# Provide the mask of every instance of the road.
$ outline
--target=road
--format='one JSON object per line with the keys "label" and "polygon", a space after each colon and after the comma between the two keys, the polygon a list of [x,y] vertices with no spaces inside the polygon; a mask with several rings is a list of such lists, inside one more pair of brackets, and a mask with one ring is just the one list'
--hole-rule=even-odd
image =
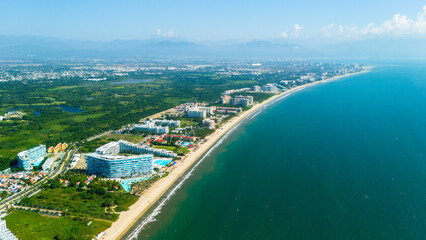
{"label": "road", "polygon": [[114,131],[111,130],[104,132],[94,136],[87,138],[86,141],[91,141],[98,138],[102,137],[113,132]]}
{"label": "road", "polygon": [[[22,191],[14,194],[1,202],[0,203],[0,212],[6,211],[8,207],[18,202],[23,198],[29,196],[39,189],[45,183],[50,179],[54,178],[58,175],[68,170],[67,164],[70,158],[72,158],[75,153],[78,149],[74,147],[66,151],[64,155],[60,161],[59,166],[54,169],[49,175],[28,188],[28,189]],[[95,136],[90,137],[85,140],[91,141],[111,133],[114,131],[110,130],[102,133]],[[152,118],[156,118],[161,116],[174,108],[172,108],[152,115],[144,119]]]}
{"label": "road", "polygon": [[158,118],[162,116],[168,112],[173,110],[174,108],[175,107],[168,109],[161,112],[156,113],[147,117],[140,119],[140,121],[144,121],[148,119],[153,119]]}
{"label": "road", "polygon": [[67,165],[69,161],[69,159],[73,157],[73,156],[77,150],[77,148],[74,148],[67,150],[64,155],[61,159],[59,164],[49,175],[28,188],[28,189],[22,191],[14,194],[6,199],[0,203],[0,212],[7,210],[7,207],[19,201],[23,198],[30,195],[36,191],[45,183],[49,180],[54,178],[61,173],[67,170],[68,170]]}
{"label": "road", "polygon": [[[140,121],[143,121],[149,119],[149,118],[154,119],[160,117],[166,113],[174,109],[175,108],[171,108],[169,109],[168,109],[158,113],[156,113],[147,117],[140,119]],[[94,136],[87,138],[86,141],[91,141],[96,139],[102,137],[111,133],[113,133],[113,130],[109,130],[109,131],[104,132]]]}

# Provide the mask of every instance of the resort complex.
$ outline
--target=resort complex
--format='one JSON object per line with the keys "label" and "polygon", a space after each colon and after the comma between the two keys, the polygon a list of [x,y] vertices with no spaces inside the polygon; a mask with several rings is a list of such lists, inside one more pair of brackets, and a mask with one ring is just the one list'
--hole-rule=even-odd
{"label": "resort complex", "polygon": [[241,106],[245,107],[253,105],[254,101],[254,100],[253,96],[237,96],[233,98],[228,95],[223,95],[220,102],[223,104],[228,104]]}
{"label": "resort complex", "polygon": [[[70,234],[64,230],[78,223],[80,228],[85,230],[75,234],[84,239],[120,239],[122,235],[138,216],[148,208],[218,141],[244,118],[252,114],[266,104],[293,90],[297,90],[308,84],[315,84],[310,81],[321,74],[304,74],[303,79],[299,77],[283,82],[250,81],[228,90],[222,88],[206,100],[198,101],[192,98],[170,100],[166,108],[150,108],[156,106],[143,105],[144,109],[150,111],[150,115],[138,114],[142,110],[139,101],[133,110],[117,118],[115,124],[105,123],[101,131],[92,131],[97,134],[71,140],[67,138],[78,134],[86,128],[76,127],[73,133],[61,136],[52,141],[45,141],[49,148],[43,144],[17,153],[18,168],[7,169],[0,173],[0,211],[12,213],[0,221],[0,239],[16,239],[13,234],[19,237],[26,236],[22,226],[32,226],[32,223],[9,220],[24,218],[50,221],[63,220],[67,225],[59,227],[63,234]],[[99,126],[88,117],[86,122],[83,114],[71,121],[74,127],[84,120],[88,128],[95,129]],[[113,96],[120,103],[119,107],[125,109],[133,96],[124,94]],[[61,121],[56,127],[61,128],[67,121]],[[50,238],[63,239],[58,234]],[[94,100],[90,94],[86,101]],[[43,230],[45,234],[49,234],[49,230]],[[55,216],[48,219],[44,216]],[[43,231],[32,228],[32,231]],[[65,114],[62,110],[54,109]],[[106,230],[112,225],[111,230]]]}
{"label": "resort complex", "polygon": [[131,177],[152,174],[153,168],[153,155],[148,154],[144,155],[127,156],[111,155],[103,155],[95,153],[91,153],[86,156],[87,160],[87,172],[90,174],[94,174],[109,178],[116,178]]}
{"label": "resort complex", "polygon": [[131,156],[118,155],[121,153],[141,154],[147,152],[147,150],[126,141],[121,140],[117,142],[111,142],[96,149],[95,153],[88,154],[86,157],[87,165],[87,170],[89,174],[95,174],[109,178],[116,178],[131,177],[152,174],[153,168],[153,154],[147,154]]}
{"label": "resort complex", "polygon": [[160,134],[169,133],[169,128],[172,127],[178,127],[180,126],[180,122],[178,119],[177,121],[171,120],[154,120],[150,119],[147,121],[145,121],[140,124],[135,124],[134,126],[134,130],[137,131],[145,133]]}

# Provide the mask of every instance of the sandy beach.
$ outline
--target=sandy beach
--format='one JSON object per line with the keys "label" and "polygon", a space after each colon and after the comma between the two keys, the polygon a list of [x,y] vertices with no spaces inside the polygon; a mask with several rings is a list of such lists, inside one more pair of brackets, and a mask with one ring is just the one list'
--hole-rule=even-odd
{"label": "sandy beach", "polygon": [[261,103],[255,105],[250,109],[233,118],[206,138],[196,149],[192,151],[180,161],[177,162],[167,177],[161,179],[156,182],[147,190],[143,194],[135,204],[130,207],[128,211],[120,213],[119,219],[107,230],[102,238],[110,240],[116,239],[120,239],[151,206],[198,160],[219,140],[231,129],[248,116],[254,113],[263,107],[274,102],[282,99],[293,93],[301,90],[321,83],[333,81],[342,78],[357,74],[368,72],[369,68],[359,72],[335,77],[321,81],[311,83],[296,87],[276,95]]}

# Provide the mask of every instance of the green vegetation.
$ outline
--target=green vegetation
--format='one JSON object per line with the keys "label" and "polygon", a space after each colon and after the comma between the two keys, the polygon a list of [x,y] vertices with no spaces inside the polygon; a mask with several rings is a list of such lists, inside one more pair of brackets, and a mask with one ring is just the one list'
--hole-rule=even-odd
{"label": "green vegetation", "polygon": [[270,93],[256,92],[248,92],[250,93],[236,94],[232,94],[233,96],[240,95],[249,96],[253,96],[254,103],[255,102],[260,102],[260,103],[268,99],[274,95],[275,94]]}
{"label": "green vegetation", "polygon": [[[152,178],[148,180],[141,182],[136,183],[132,185],[132,189],[131,192],[137,195],[140,195],[153,184],[162,177],[159,176],[157,175]],[[168,173],[164,175],[162,176],[164,177],[168,175]]]}
{"label": "green vegetation", "polygon": [[79,149],[82,152],[94,152],[96,148],[107,143],[112,141],[125,140],[134,143],[138,143],[142,141],[144,137],[141,135],[125,134],[121,134],[111,133],[102,137],[95,139],[91,141],[85,141]]}
{"label": "green vegetation", "polygon": [[0,197],[3,199],[7,197],[8,196],[8,192],[3,190],[3,191],[0,192]]}
{"label": "green vegetation", "polygon": [[[13,210],[6,218],[8,228],[20,239],[35,239],[34,236],[42,240],[47,239],[70,240],[91,239],[99,233],[104,231],[111,226],[111,223],[107,221],[84,219],[66,216],[67,217],[59,217],[45,216],[39,213],[19,210]],[[92,222],[88,227],[87,224],[90,220]]]}
{"label": "green vegetation", "polygon": [[209,135],[213,133],[214,131],[214,129],[209,129],[211,128],[204,126],[206,127],[201,127],[197,128],[194,130],[194,134],[193,135],[200,138],[204,138]]}
{"label": "green vegetation", "polygon": [[[86,187],[84,182],[87,178],[83,171],[70,171],[54,180],[50,180],[44,185],[44,189],[36,195],[22,199],[19,203],[19,205],[46,209],[59,210],[63,211],[65,215],[69,215],[82,218],[92,218],[103,219],[111,221],[115,221],[118,215],[112,207],[118,207],[122,210],[128,210],[126,209],[139,199],[135,196],[124,192],[121,186],[118,182],[110,180],[104,180],[100,178],[96,178]],[[60,179],[69,181],[69,185],[65,186],[59,182]]]}
{"label": "green vegetation", "polygon": [[189,120],[191,119],[187,118],[179,118],[178,120],[182,121],[181,122],[181,127],[195,126],[199,124],[199,122],[194,122]]}
{"label": "green vegetation", "polygon": [[[33,106],[21,109],[25,114],[22,119],[8,120],[0,122],[0,170],[16,165],[16,154],[21,151],[40,144],[55,145],[60,142],[80,142],[89,137],[108,130],[120,128],[124,124],[136,122],[140,119],[170,108],[185,102],[196,100],[212,102],[217,101],[224,90],[231,89],[249,87],[255,84],[261,84],[264,80],[250,74],[237,76],[219,75],[208,72],[204,73],[194,72],[153,74],[148,75],[140,72],[127,77],[142,79],[157,79],[148,83],[113,85],[109,84],[122,79],[118,78],[100,82],[89,82],[76,79],[66,79],[55,81],[44,80],[36,81],[14,81],[1,83],[0,100],[0,112],[21,106]],[[55,105],[65,105],[78,107],[84,112],[78,113],[66,112]],[[90,151],[94,147],[90,145],[82,147],[84,151]],[[41,114],[35,116],[35,111]]]}
{"label": "green vegetation", "polygon": [[185,154],[189,153],[189,149],[185,148],[186,147],[176,146],[160,145],[153,145],[154,148],[164,149],[167,150],[172,151],[176,153],[180,156],[184,156]]}
{"label": "green vegetation", "polygon": [[155,148],[168,150],[170,151],[174,151],[176,148],[176,146],[159,145],[158,145],[154,145],[153,147]]}
{"label": "green vegetation", "polygon": [[189,149],[188,149],[185,147],[178,147],[174,150],[179,156],[183,156],[189,153]]}
{"label": "green vegetation", "polygon": [[[23,198],[17,205],[24,207],[31,207],[32,211],[15,209],[6,217],[7,225],[20,239],[33,239],[34,236],[40,236],[40,239],[91,239],[97,234],[111,226],[112,221],[118,220],[118,212],[128,210],[129,207],[137,201],[138,197],[132,194],[126,193],[118,182],[111,180],[107,180],[100,178],[95,178],[87,186],[85,183],[89,176],[82,170],[72,170],[54,179],[49,180],[43,187],[43,190],[31,197]],[[39,211],[52,210],[62,212],[62,217],[40,214]],[[64,185],[65,180],[69,181],[68,186]],[[93,222],[88,226],[90,221]]]}

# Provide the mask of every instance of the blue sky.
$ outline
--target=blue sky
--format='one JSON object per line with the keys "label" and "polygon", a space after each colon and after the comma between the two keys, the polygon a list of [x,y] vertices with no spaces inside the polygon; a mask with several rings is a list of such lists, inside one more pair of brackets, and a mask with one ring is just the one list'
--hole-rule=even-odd
{"label": "blue sky", "polygon": [[274,0],[258,1],[247,0],[227,1],[220,0],[212,1],[169,1],[133,0],[117,1],[99,0],[47,1],[0,1],[0,34],[9,35],[23,35],[56,37],[69,39],[107,41],[117,39],[144,39],[157,37],[179,39],[200,42],[209,42],[231,40],[237,41],[266,40],[298,41],[335,40],[346,41],[350,40],[385,36],[415,38],[422,38],[426,36],[426,2],[418,0],[399,1],[371,0],[345,1],[338,0],[318,1],[309,0],[299,1],[278,1]]}

